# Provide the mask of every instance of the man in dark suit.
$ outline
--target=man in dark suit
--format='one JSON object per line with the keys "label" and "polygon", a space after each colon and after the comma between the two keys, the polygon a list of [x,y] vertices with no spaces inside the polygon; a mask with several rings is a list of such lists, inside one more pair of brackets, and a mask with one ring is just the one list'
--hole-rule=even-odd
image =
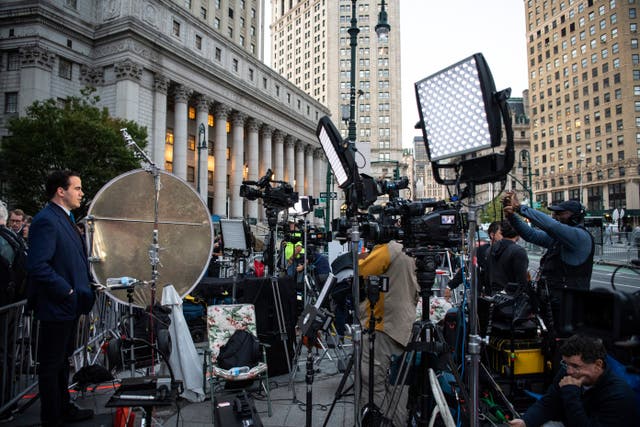
{"label": "man in dark suit", "polygon": [[59,426],[66,423],[90,419],[94,411],[79,408],[70,403],[68,390],[69,376],[69,358],[74,350],[75,333],[79,316],[89,312],[95,299],[91,285],[89,265],[84,244],[71,216],[71,210],[79,208],[83,196],[81,180],[77,173],[69,171],[55,171],[47,179],[45,189],[49,203],[34,217],[29,234],[29,251],[27,265],[30,280],[28,307],[33,309],[40,324],[38,356],[40,364],[39,371],[39,387],[41,402],[41,421],[43,426]]}

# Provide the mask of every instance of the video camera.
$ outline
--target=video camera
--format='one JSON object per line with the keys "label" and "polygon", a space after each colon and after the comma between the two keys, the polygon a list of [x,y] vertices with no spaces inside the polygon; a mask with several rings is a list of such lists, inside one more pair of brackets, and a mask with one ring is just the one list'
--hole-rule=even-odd
{"label": "video camera", "polygon": [[[454,205],[441,201],[430,200],[414,202],[398,199],[389,203],[380,213],[378,221],[370,221],[362,225],[362,237],[366,240],[374,241],[378,243],[385,243],[391,240],[401,241],[405,248],[415,248],[419,246],[434,246],[455,248],[460,246],[462,241],[463,221],[458,209]],[[398,219],[401,223],[397,225]]]}
{"label": "video camera", "polygon": [[[292,186],[286,182],[271,180],[272,170],[268,169],[265,175],[257,181],[243,181],[240,190],[240,196],[252,201],[261,198],[267,208],[286,209],[293,207],[298,200],[298,192],[294,192]],[[272,183],[279,184],[276,186],[271,186]],[[257,188],[250,187],[255,185]]]}

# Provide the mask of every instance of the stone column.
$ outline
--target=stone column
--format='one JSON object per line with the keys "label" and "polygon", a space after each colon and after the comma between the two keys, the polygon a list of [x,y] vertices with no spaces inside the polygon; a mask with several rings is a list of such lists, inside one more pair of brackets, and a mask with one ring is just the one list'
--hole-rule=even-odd
{"label": "stone column", "polygon": [[274,170],[274,166],[272,163],[272,136],[274,129],[272,126],[266,124],[262,126],[261,131],[262,140],[261,143],[259,173],[259,177],[264,176],[267,170],[270,169]]}
{"label": "stone column", "polygon": [[297,141],[295,145],[295,180],[296,182],[294,191],[298,192],[300,196],[306,195],[305,190],[304,184],[305,178],[305,145],[301,141]]}
{"label": "stone column", "polygon": [[[208,154],[209,128],[208,124],[209,104],[209,100],[204,96],[202,95],[198,98],[196,106],[197,110],[196,121],[198,126],[196,136],[197,169],[196,174],[196,187],[199,191],[200,196],[205,203],[206,204],[208,193]],[[201,144],[201,138],[203,138],[205,148],[199,148]],[[204,136],[200,134],[201,124],[204,131]]]}
{"label": "stone column", "polygon": [[[248,180],[257,181],[259,177],[259,137],[258,132],[262,123],[251,117],[247,122],[247,130],[248,134],[247,143],[247,156],[246,160],[248,167],[248,173],[247,178]],[[247,199],[246,204],[247,207],[246,216],[250,218],[258,219],[258,201],[248,201]]]}
{"label": "stone column", "polygon": [[[259,168],[259,177],[263,177],[269,168],[274,172],[274,166],[272,162],[272,137],[274,129],[271,125],[264,124],[261,129],[261,144]],[[262,200],[259,200],[258,211],[259,209],[259,217],[262,222],[266,222],[266,217]]]}
{"label": "stone column", "polygon": [[273,158],[275,166],[273,169],[274,173],[274,180],[284,180],[284,140],[284,135],[281,131],[277,130],[273,134],[274,149]]}
{"label": "stone column", "polygon": [[165,168],[166,130],[167,95],[169,82],[168,78],[158,74],[154,77],[153,120],[153,132],[150,139],[151,143],[151,157],[158,168],[164,170]]}
{"label": "stone column", "polygon": [[304,175],[305,181],[304,191],[306,195],[310,195],[316,198],[318,197],[318,190],[315,189],[314,175],[315,175],[313,154],[314,150],[313,145],[305,145],[305,171]]}
{"label": "stone column", "polygon": [[186,180],[187,176],[187,134],[188,112],[188,101],[190,94],[190,90],[183,85],[179,85],[174,88],[174,136],[173,159],[173,173],[180,178]]}
{"label": "stone column", "polygon": [[293,136],[289,135],[285,139],[285,159],[283,171],[284,181],[292,185],[295,178],[295,160],[294,156],[295,144],[296,139]]}
{"label": "stone column", "polygon": [[127,59],[123,61],[119,62],[114,65],[114,70],[116,81],[116,99],[115,116],[129,120],[138,121],[139,117],[138,114],[140,107],[140,99],[139,88],[143,67],[139,64]]}
{"label": "stone column", "polygon": [[20,60],[21,64],[20,77],[20,83],[17,110],[20,116],[24,116],[28,107],[35,101],[51,98],[51,74],[55,59],[55,55],[42,47],[35,45],[24,47],[20,49]]}
{"label": "stone column", "polygon": [[214,150],[215,155],[214,178],[214,190],[213,213],[223,217],[227,217],[227,158],[226,158],[227,144],[226,121],[231,109],[226,105],[221,103],[214,104],[215,133]]}
{"label": "stone column", "polygon": [[230,218],[243,218],[243,200],[239,194],[240,187],[243,179],[244,163],[244,125],[247,116],[241,112],[235,111],[232,117],[232,138],[231,161],[231,172],[230,189],[229,191],[231,200],[230,209]]}

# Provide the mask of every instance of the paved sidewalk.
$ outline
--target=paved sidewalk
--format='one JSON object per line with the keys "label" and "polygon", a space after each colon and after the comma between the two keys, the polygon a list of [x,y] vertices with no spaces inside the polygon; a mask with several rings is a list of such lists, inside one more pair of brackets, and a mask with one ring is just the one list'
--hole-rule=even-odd
{"label": "paved sidewalk", "polygon": [[[262,396],[255,396],[255,405],[264,427],[303,427],[306,422],[306,403],[307,386],[305,382],[306,349],[303,349],[295,379],[296,400],[289,388],[289,374],[270,378],[272,407],[272,416],[268,417],[267,402]],[[311,390],[313,405],[312,417],[314,426],[322,426],[334,399],[343,374],[338,371],[334,350],[330,350],[332,360],[325,356],[320,362]],[[191,403],[180,398],[176,406],[156,410],[154,414],[154,426],[183,426],[196,427],[212,425],[212,408],[210,399],[200,403]],[[114,393],[114,388],[109,384],[102,384],[97,390],[75,395],[78,406],[93,409],[96,415],[89,421],[71,424],[75,427],[112,427],[116,408],[106,408],[105,404]],[[353,394],[351,390],[338,400],[327,426],[352,426],[354,417]],[[25,412],[8,421],[0,422],[0,427],[32,427],[39,426],[40,401],[36,398]],[[140,421],[143,416],[142,411],[136,411],[136,426],[140,426]],[[349,377],[346,388],[352,384],[352,376]],[[349,346],[347,352],[351,351]]]}

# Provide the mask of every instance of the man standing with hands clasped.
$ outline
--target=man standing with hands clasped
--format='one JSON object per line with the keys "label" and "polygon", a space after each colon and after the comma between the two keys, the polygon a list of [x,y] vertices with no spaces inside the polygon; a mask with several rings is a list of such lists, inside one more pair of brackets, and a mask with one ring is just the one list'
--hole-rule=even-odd
{"label": "man standing with hands clasped", "polygon": [[69,372],[69,358],[74,350],[75,334],[79,316],[89,312],[94,303],[95,296],[90,284],[90,271],[84,243],[71,216],[71,210],[80,207],[83,194],[80,178],[77,173],[69,171],[55,171],[47,178],[45,189],[49,203],[34,217],[29,234],[29,251],[27,265],[29,275],[28,308],[33,309],[40,324],[38,348],[39,368],[39,390],[41,402],[41,426],[58,426],[91,418],[94,411],[79,408],[71,403],[68,390]]}
{"label": "man standing with hands clasped", "polygon": [[578,335],[574,335],[566,340],[560,349],[562,357],[561,368],[544,396],[528,409],[522,418],[512,420],[508,425],[515,427],[559,426],[572,427],[615,427],[632,425],[638,421],[638,412],[635,406],[633,391],[625,381],[614,374],[606,363],[606,351],[601,339]]}

